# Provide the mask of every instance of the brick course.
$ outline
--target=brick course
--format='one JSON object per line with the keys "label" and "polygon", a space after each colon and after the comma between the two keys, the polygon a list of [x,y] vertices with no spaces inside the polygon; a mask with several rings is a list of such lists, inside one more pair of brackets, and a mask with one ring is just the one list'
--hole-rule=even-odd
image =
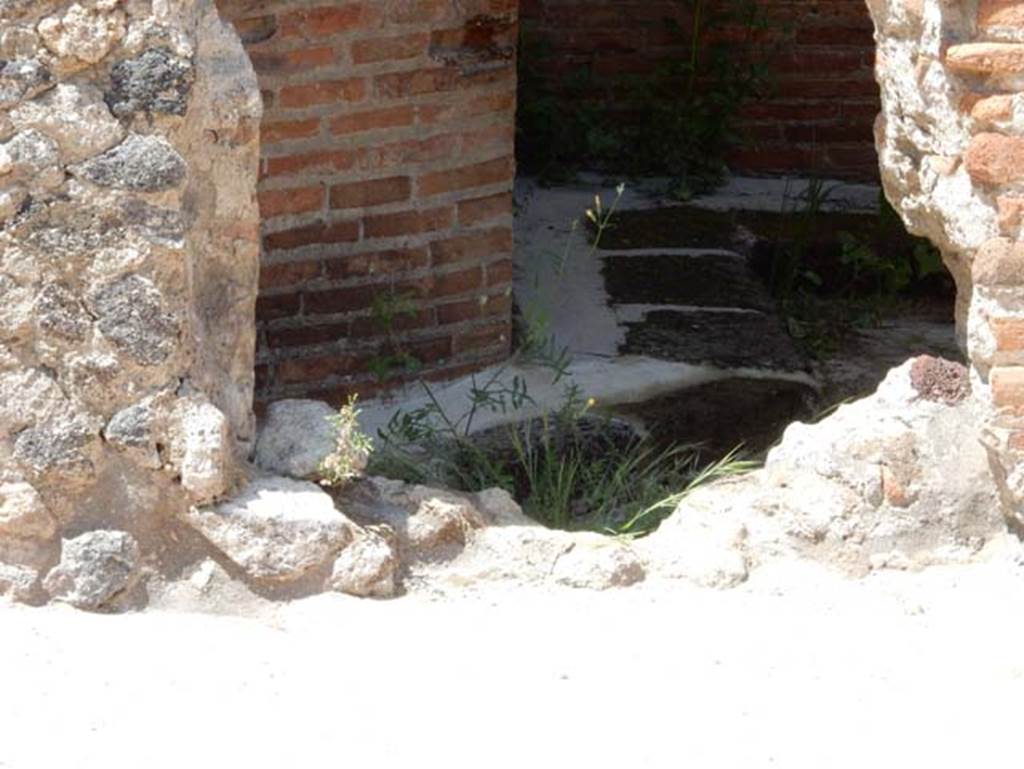
{"label": "brick course", "polygon": [[[384,383],[369,373],[374,359],[400,350],[420,360],[418,375],[438,380],[463,375],[507,356],[510,345],[513,153],[515,94],[514,48],[517,3],[506,0],[362,0],[334,4],[323,0],[217,0],[222,14],[238,28],[259,76],[265,109],[259,199],[262,217],[263,263],[259,303],[258,399],[265,401],[295,395],[341,401],[354,392],[370,396],[403,380],[402,371]],[[400,297],[404,309],[388,329],[371,312],[382,297]]]}

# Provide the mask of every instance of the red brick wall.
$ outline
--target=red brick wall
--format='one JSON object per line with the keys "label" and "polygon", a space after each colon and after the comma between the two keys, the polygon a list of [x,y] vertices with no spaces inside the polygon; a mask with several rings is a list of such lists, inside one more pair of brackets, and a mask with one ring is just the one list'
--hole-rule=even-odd
{"label": "red brick wall", "polygon": [[[259,197],[263,223],[263,264],[257,316],[260,332],[257,378],[260,401],[300,395],[343,401],[351,391],[370,395],[403,379],[402,371],[384,381],[372,369],[385,358],[402,352],[423,364],[417,376],[452,378],[507,356],[510,340],[513,148],[514,140],[516,0],[358,0],[354,3],[299,0],[217,0],[222,13],[241,33],[258,74],[264,99],[263,152]],[[388,327],[372,309],[381,296],[403,297],[406,310]]]}
{"label": "red brick wall", "polygon": [[[780,44],[769,62],[771,94],[744,109],[741,127],[743,142],[729,160],[733,171],[763,174],[808,173],[857,179],[877,179],[877,160],[873,145],[872,123],[879,110],[878,89],[873,77],[874,44],[871,23],[864,0],[761,0],[770,35]],[[622,99],[622,77],[651,74],[658,62],[679,55],[678,45],[666,30],[665,17],[675,18],[686,26],[688,4],[677,0],[522,0],[520,12],[525,29],[544,40],[552,57],[552,77],[564,77],[567,69],[589,63],[598,77],[599,93],[610,104]],[[737,55],[742,55],[743,45],[737,41]],[[713,4],[728,0],[705,0]],[[723,30],[726,37],[736,30]]]}

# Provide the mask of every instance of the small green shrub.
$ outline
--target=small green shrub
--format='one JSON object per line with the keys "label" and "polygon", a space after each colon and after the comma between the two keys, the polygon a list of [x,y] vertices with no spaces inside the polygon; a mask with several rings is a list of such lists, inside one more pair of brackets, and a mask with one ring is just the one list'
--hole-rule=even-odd
{"label": "small green shrub", "polygon": [[862,228],[833,230],[826,207],[841,184],[827,185],[819,179],[813,179],[798,206],[784,205],[780,218],[786,230],[770,240],[771,259],[769,284],[787,321],[790,332],[813,356],[825,359],[836,352],[850,331],[877,326],[883,318],[917,295],[943,297],[951,279],[937,250],[928,240],[908,234],[899,217],[880,193],[878,214]]}
{"label": "small green shrub", "polygon": [[[603,425],[608,434],[602,437],[600,420],[597,434],[581,432],[581,417],[560,415],[555,421],[548,417],[526,425],[523,430],[511,429],[509,433],[514,451],[509,470],[518,485],[514,490],[528,515],[552,528],[572,530],[581,529],[618,533],[641,513],[688,484],[699,462],[699,450],[689,446],[659,447],[649,441],[635,438],[617,440],[610,423]],[[656,527],[661,518],[652,517],[636,522],[632,533],[646,532]]]}
{"label": "small green shrub", "polygon": [[757,0],[676,0],[683,23],[672,17],[663,20],[672,40],[671,55],[656,64],[652,75],[597,77],[591,63],[577,63],[568,75],[555,78],[551,73],[554,58],[543,30],[525,24],[521,27],[519,65],[519,106],[517,116],[516,149],[521,168],[545,182],[560,182],[571,178],[578,169],[590,166],[607,172],[671,177],[670,193],[681,200],[713,189],[722,182],[726,170],[725,155],[740,139],[738,120],[742,107],[769,89],[768,63],[779,44],[765,34],[769,25]]}
{"label": "small green shrub", "polygon": [[632,100],[643,117],[626,138],[635,155],[633,173],[665,173],[672,178],[671,194],[681,200],[711,191],[721,184],[726,173],[725,154],[742,139],[737,124],[742,107],[769,89],[767,64],[776,45],[764,42],[768,24],[760,4],[753,0],[676,0],[688,8],[690,25],[681,25],[672,18],[665,22],[676,43],[673,49],[679,52],[659,66],[653,77],[640,79],[634,90]]}

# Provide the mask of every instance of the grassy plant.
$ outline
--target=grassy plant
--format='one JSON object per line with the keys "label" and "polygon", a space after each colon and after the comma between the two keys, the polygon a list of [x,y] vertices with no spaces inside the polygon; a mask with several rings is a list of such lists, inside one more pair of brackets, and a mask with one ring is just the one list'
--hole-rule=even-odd
{"label": "grassy plant", "polygon": [[815,177],[809,180],[798,204],[791,204],[790,184],[787,179],[780,211],[783,217],[794,219],[797,224],[784,233],[780,231],[776,237],[769,285],[773,294],[783,302],[789,300],[795,291],[807,285],[821,285],[821,277],[807,265],[808,254],[818,239],[821,216],[826,206],[842,185],[838,184],[827,185],[822,179]]}
{"label": "grassy plant", "polygon": [[529,516],[552,528],[641,536],[655,529],[684,495],[703,483],[748,469],[752,466],[733,457],[703,468],[699,448],[691,446],[664,447],[634,437],[618,442],[609,427],[609,435],[602,435],[601,419],[587,417],[598,426],[586,434],[581,433],[580,411],[570,408],[502,429],[503,440],[453,442],[429,438],[416,444],[415,453],[385,454],[384,464],[376,462],[373,470],[411,482],[448,486],[470,492],[497,486],[505,489],[518,499]]}
{"label": "grassy plant", "polygon": [[321,482],[324,486],[337,487],[344,486],[362,472],[373,449],[372,439],[361,431],[358,419],[357,396],[353,395],[330,420],[335,430],[335,450],[322,460],[320,468]]}
{"label": "grassy plant", "polygon": [[514,433],[515,458],[511,468],[513,476],[523,479],[520,495],[526,513],[554,529],[584,529],[617,533],[618,529],[640,512],[688,482],[698,462],[699,452],[690,446],[659,447],[647,441],[634,439],[621,446],[603,446],[596,450],[577,438],[566,441],[555,440],[558,433],[545,420],[537,436]]}
{"label": "grassy plant", "polygon": [[529,430],[523,439],[515,429],[510,430],[516,455],[516,468],[522,475],[526,491],[523,496],[524,512],[554,528],[568,528],[572,515],[571,507],[581,474],[582,461],[578,454],[561,452],[552,438],[548,417],[544,416],[540,438],[535,441]]}
{"label": "grassy plant", "polygon": [[749,472],[757,467],[757,463],[740,458],[739,449],[735,449],[717,461],[697,470],[690,478],[682,490],[661,498],[641,510],[616,529],[616,533],[637,536],[652,530],[666,517],[672,513],[686,497],[699,487],[719,479],[739,475]]}

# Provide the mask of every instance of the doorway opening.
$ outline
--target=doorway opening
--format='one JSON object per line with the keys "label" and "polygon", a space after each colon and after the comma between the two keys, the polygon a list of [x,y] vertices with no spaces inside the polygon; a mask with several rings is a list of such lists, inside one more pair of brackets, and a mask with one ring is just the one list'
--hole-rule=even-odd
{"label": "doorway opening", "polygon": [[962,361],[954,324],[955,286],[935,247],[909,234],[880,191],[872,124],[880,109],[871,18],[864,6],[811,3],[799,20],[787,19],[783,4],[748,2],[706,4],[700,0],[590,4],[587,9],[539,0],[521,8],[517,133],[516,301],[528,336],[545,324],[555,350],[568,350],[596,412],[634,427],[660,448],[696,445],[702,467],[743,455],[759,462],[793,421],[815,421],[845,402],[870,395],[890,369],[919,354]]}
{"label": "doorway opening", "polygon": [[[839,403],[871,393],[888,369],[916,353],[956,358],[952,283],[933,248],[906,233],[879,193],[871,124],[878,111],[871,21],[862,5],[816,2],[794,23],[782,3],[682,1],[575,4],[492,0],[480,3],[381,2],[349,7],[281,2],[234,14],[261,78],[266,108],[261,194],[264,258],[260,316],[260,398],[316,397],[340,406],[360,394],[366,431],[404,449],[384,469],[417,480],[461,486],[506,485],[523,501],[541,472],[607,478],[616,468],[588,460],[642,444],[656,458],[669,451],[690,480],[717,463],[762,457],[790,422],[819,417]],[[616,528],[647,503],[603,506],[604,520],[555,476],[559,525]],[[585,464],[571,468],[557,458],[567,452]],[[571,429],[551,425],[566,415]],[[447,452],[455,463],[430,461]]]}

